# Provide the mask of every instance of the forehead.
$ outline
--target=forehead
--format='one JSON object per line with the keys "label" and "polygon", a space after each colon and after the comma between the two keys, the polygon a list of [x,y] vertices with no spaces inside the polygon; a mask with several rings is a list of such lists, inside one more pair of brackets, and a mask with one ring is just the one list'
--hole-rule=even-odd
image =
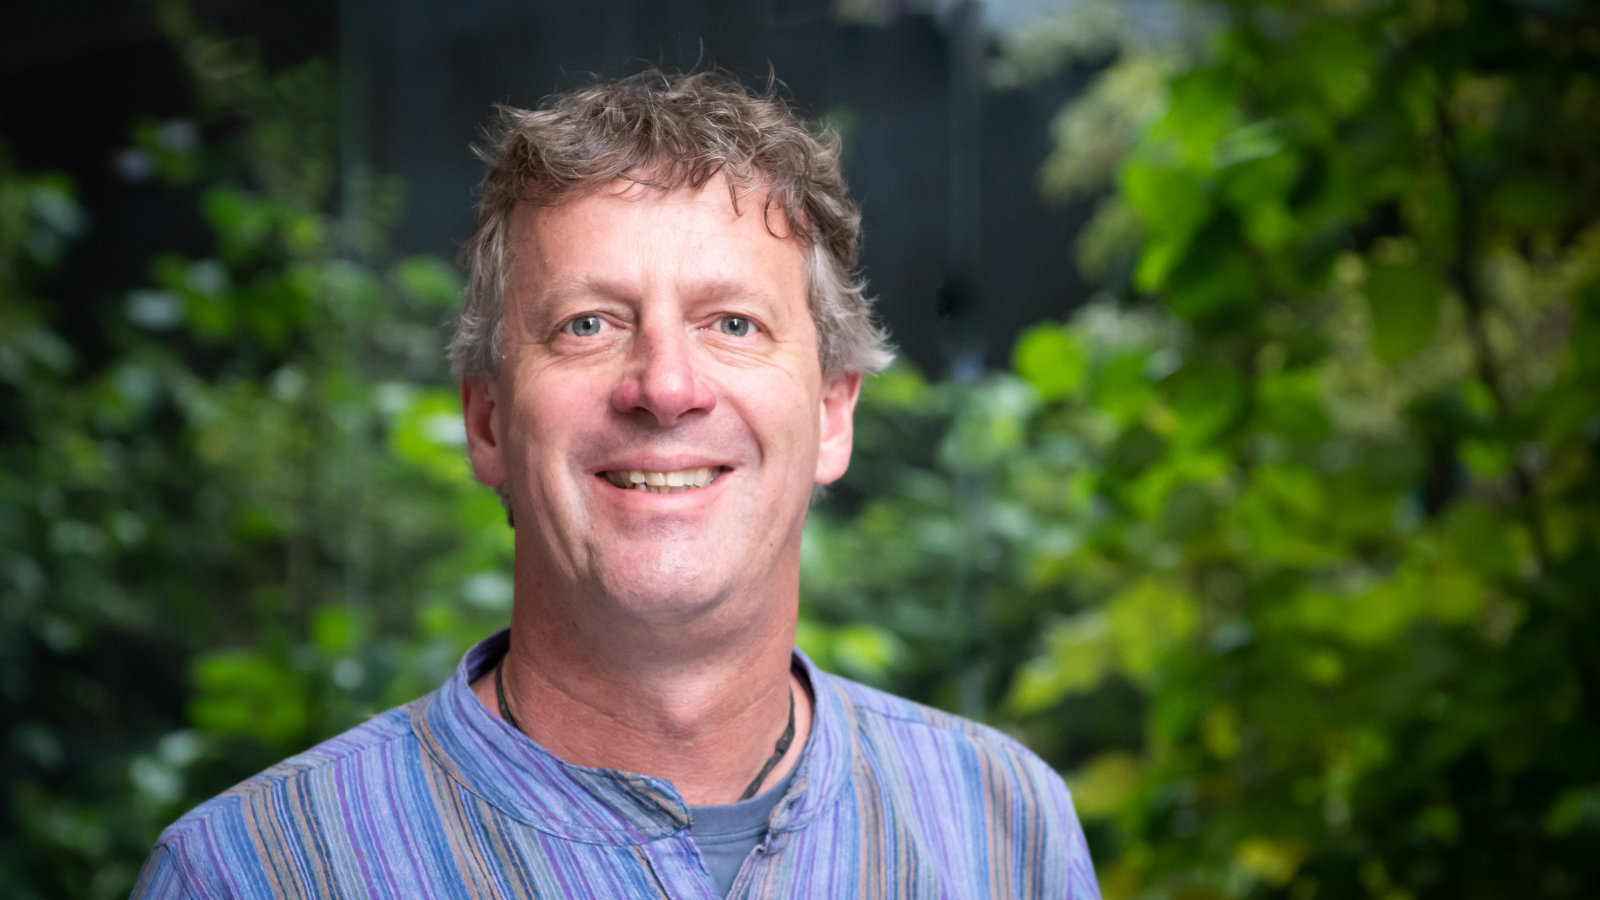
{"label": "forehead", "polygon": [[699,188],[686,187],[664,190],[624,180],[574,196],[554,205],[519,204],[512,213],[508,234],[513,276],[539,274],[545,279],[582,274],[602,274],[611,279],[646,279],[656,283],[667,278],[721,280],[783,293],[804,288],[804,249],[786,225],[781,208],[767,206],[761,194],[741,192],[737,203],[720,175]]}

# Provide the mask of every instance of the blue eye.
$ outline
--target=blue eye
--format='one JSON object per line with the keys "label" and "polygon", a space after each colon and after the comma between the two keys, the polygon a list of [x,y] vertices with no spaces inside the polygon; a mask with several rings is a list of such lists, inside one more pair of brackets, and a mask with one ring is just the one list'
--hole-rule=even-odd
{"label": "blue eye", "polygon": [[749,320],[741,317],[733,316],[726,316],[719,320],[718,327],[720,331],[731,336],[740,337],[746,336],[752,327]]}
{"label": "blue eye", "polygon": [[570,321],[566,327],[568,333],[580,337],[594,336],[602,329],[602,320],[596,316],[583,316]]}

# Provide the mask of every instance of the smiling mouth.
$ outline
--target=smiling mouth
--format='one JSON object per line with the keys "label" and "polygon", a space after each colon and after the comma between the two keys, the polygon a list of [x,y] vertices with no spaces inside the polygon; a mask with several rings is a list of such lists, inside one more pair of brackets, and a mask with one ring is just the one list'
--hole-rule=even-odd
{"label": "smiling mouth", "polygon": [[677,471],[615,470],[599,473],[608,481],[619,488],[645,491],[661,494],[672,494],[681,493],[703,487],[716,480],[724,471],[722,467],[703,467]]}

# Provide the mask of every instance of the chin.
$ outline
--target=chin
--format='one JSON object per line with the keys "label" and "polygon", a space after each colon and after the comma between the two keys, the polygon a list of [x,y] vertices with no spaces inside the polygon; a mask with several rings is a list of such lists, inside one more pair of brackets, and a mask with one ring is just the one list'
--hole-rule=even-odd
{"label": "chin", "polygon": [[724,603],[733,594],[728,585],[727,573],[710,571],[704,567],[680,565],[676,560],[660,560],[657,565],[642,564],[636,558],[631,565],[612,565],[601,568],[604,573],[601,579],[605,594],[619,607],[635,618],[663,625],[689,622],[708,615]]}

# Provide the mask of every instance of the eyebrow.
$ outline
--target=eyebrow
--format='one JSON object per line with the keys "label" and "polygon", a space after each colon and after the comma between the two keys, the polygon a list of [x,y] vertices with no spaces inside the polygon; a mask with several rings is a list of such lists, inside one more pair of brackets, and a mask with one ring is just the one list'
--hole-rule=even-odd
{"label": "eyebrow", "polygon": [[[630,287],[601,277],[586,275],[544,283],[537,291],[538,299],[558,302],[576,297],[594,297],[626,302],[634,293]],[[748,299],[777,307],[782,306],[771,293],[729,279],[714,279],[692,286],[691,295],[696,300]]]}
{"label": "eyebrow", "polygon": [[535,292],[538,299],[564,299],[575,295],[620,298],[630,293],[617,284],[591,276],[581,276],[574,278],[564,278],[540,284]]}
{"label": "eyebrow", "polygon": [[692,295],[698,299],[720,300],[725,299],[746,299],[782,306],[770,292],[725,279],[715,279],[696,286]]}

